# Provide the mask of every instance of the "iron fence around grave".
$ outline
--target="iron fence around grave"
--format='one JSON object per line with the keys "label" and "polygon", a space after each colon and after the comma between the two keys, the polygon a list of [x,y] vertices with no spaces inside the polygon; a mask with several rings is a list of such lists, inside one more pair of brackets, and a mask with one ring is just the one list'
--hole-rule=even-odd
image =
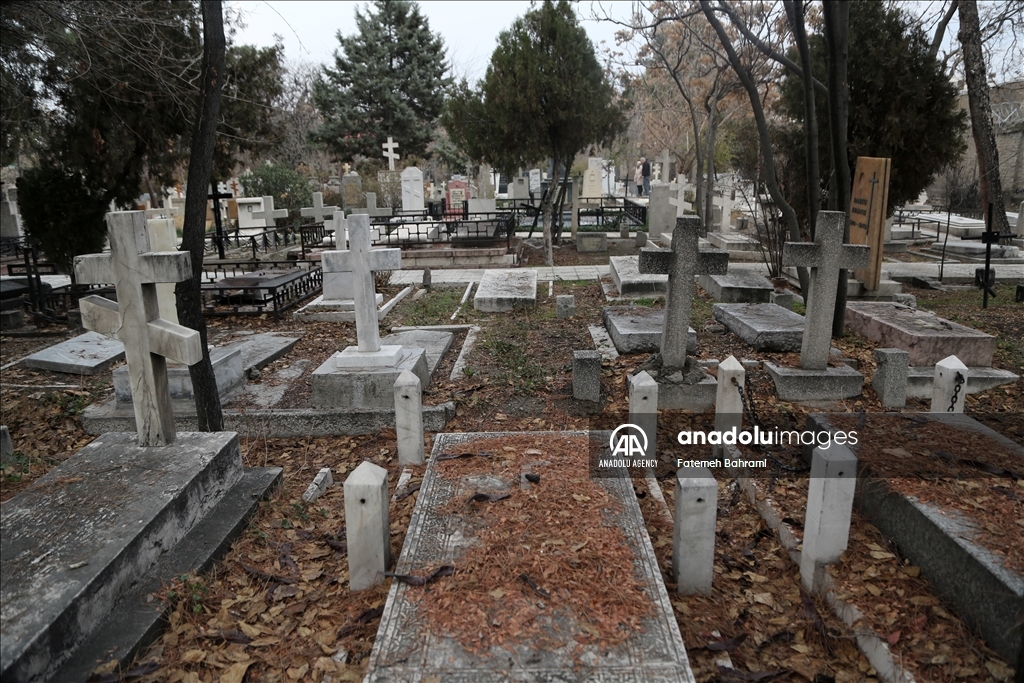
{"label": "iron fence around grave", "polygon": [[218,316],[225,315],[262,315],[270,312],[277,321],[282,312],[297,306],[307,299],[322,291],[323,275],[321,267],[312,262],[300,260],[253,261],[213,262],[204,268],[203,282],[201,286],[204,315]]}
{"label": "iron fence around grave", "polygon": [[[255,260],[259,253],[272,253],[292,245],[298,246],[300,241],[299,231],[295,227],[288,226],[279,228],[265,228],[261,230],[257,228],[238,228],[224,233],[223,238],[225,251],[230,250],[245,250],[251,254],[251,258]],[[214,233],[207,233],[205,237],[204,253],[220,254],[220,237]]]}
{"label": "iron fence around grave", "polygon": [[604,228],[610,224],[618,226],[624,221],[631,225],[639,227],[646,225],[647,221],[647,207],[627,198],[603,197],[599,200],[592,200],[577,209],[580,229],[585,230],[588,225]]}
{"label": "iron fence around grave", "polygon": [[441,203],[434,203],[426,212],[419,214],[402,214],[398,216],[376,216],[371,218],[371,238],[374,244],[379,246],[406,247],[418,245],[448,244],[454,247],[494,246],[502,243],[508,248],[524,213],[516,209],[505,211],[469,213],[467,206],[457,213],[446,212]]}

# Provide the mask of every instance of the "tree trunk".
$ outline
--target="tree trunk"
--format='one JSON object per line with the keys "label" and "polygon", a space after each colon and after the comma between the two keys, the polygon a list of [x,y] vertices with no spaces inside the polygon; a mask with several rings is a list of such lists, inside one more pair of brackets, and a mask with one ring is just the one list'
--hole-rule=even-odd
{"label": "tree trunk", "polygon": [[[812,235],[816,225],[816,220],[820,205],[820,172],[818,152],[818,127],[813,84],[811,76],[803,78],[804,112],[805,156],[809,222]],[[793,32],[802,70],[805,75],[812,75],[811,61],[804,20],[802,0],[787,0],[784,4]]]}
{"label": "tree trunk", "polygon": [[[764,166],[764,182],[774,202],[782,213],[786,223],[790,240],[797,242],[801,241],[800,230],[795,210],[786,200],[779,188],[771,140],[766,118],[757,88],[749,72],[742,65],[729,37],[717,17],[709,0],[700,0],[701,7],[706,17],[716,33],[726,52],[730,62],[748,95],[757,127],[760,150]],[[802,292],[806,295],[808,291],[808,277],[806,268],[801,267],[797,269]]]}
{"label": "tree trunk", "polygon": [[707,170],[704,191],[704,212],[702,219],[705,235],[713,226],[714,206],[713,202],[715,182],[715,171],[714,153],[718,126],[717,105],[719,94],[716,87],[709,100],[710,104],[707,108],[708,116],[708,125],[705,138],[705,156],[707,160],[706,166]]}
{"label": "tree trunk", "polygon": [[[836,210],[848,212],[851,199],[852,185],[848,152],[848,136],[849,91],[847,73],[849,50],[849,3],[823,3],[824,19],[829,58],[828,65],[830,132],[834,172],[830,205]],[[847,270],[840,270],[833,322],[832,337],[839,338],[844,334],[848,276]],[[849,220],[844,228],[844,242],[849,241]]]}
{"label": "tree trunk", "polygon": [[1010,233],[1001,184],[998,153],[995,139],[987,77],[987,70],[982,50],[980,27],[976,0],[960,0],[958,7],[960,22],[959,39],[963,47],[965,78],[967,85],[972,131],[977,153],[979,172],[979,188],[983,212],[987,212],[989,204],[993,205],[993,222],[991,229],[1003,234]]}
{"label": "tree trunk", "polygon": [[179,319],[182,324],[200,332],[203,359],[189,368],[193,386],[199,431],[221,431],[223,427],[223,415],[208,348],[207,331],[202,312],[201,288],[205,239],[205,225],[207,202],[207,189],[211,184],[211,178],[216,127],[219,116],[221,91],[224,77],[225,43],[221,0],[204,0],[201,4],[203,20],[204,41],[201,90],[197,104],[197,114],[191,143],[182,248],[191,254],[192,278],[176,285],[176,293]]}

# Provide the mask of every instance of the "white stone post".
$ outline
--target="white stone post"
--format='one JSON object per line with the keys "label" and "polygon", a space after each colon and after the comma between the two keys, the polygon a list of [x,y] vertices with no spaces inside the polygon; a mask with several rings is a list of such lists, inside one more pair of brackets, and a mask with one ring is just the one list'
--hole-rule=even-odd
{"label": "white stone post", "polygon": [[[734,378],[741,388],[745,386],[745,369],[742,364],[731,355],[718,365],[715,424],[715,430],[722,434],[735,428],[737,431],[742,428],[743,416],[743,406],[737,386],[733,382]],[[712,445],[712,456],[719,459],[725,451],[723,445]]]}
{"label": "white stone post", "polygon": [[424,464],[424,436],[422,416],[421,381],[413,372],[406,370],[399,375],[394,384],[395,418],[398,448],[398,459],[401,466]]}
{"label": "white stone post", "polygon": [[[969,371],[958,357],[951,355],[938,362],[935,367],[935,372],[932,389],[932,399],[930,412],[937,413],[963,413],[966,393],[966,387]],[[951,403],[954,410],[949,410]],[[952,402],[956,395],[956,403]]]}
{"label": "white stone post", "polygon": [[816,447],[813,451],[800,568],[802,583],[808,591],[815,592],[822,584],[824,565],[836,562],[847,547],[853,502],[856,486],[857,458],[847,446],[832,443],[829,448]]}
{"label": "white stone post", "polygon": [[364,460],[349,476],[344,483],[346,537],[348,553],[350,591],[358,591],[374,585],[379,580],[381,572],[386,571],[391,562],[388,485],[387,470]]}
{"label": "white stone post", "polygon": [[708,468],[678,470],[676,477],[672,566],[674,579],[677,585],[677,592],[684,594],[698,593],[707,595],[711,593],[713,576],[718,490],[717,482]]}
{"label": "white stone post", "polygon": [[629,386],[629,423],[637,426],[646,434],[648,447],[645,456],[649,459],[657,456],[656,440],[658,409],[658,384],[649,373],[643,371],[628,378]]}

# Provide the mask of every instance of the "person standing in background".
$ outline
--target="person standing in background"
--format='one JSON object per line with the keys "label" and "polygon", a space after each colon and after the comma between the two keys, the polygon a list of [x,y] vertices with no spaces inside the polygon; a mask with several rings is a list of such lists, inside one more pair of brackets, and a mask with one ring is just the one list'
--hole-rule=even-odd
{"label": "person standing in background", "polygon": [[643,181],[644,195],[650,195],[650,185],[651,167],[650,162],[647,161],[645,157],[642,157],[642,177]]}
{"label": "person standing in background", "polygon": [[636,193],[638,197],[643,195],[643,178],[642,169],[643,163],[647,160],[642,156],[637,162],[635,167],[634,180],[636,187]]}

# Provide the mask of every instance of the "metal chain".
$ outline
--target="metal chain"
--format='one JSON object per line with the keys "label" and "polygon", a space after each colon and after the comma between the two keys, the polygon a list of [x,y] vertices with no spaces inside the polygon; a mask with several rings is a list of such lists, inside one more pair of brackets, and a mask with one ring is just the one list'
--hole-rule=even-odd
{"label": "metal chain", "polygon": [[[746,393],[735,377],[733,377],[732,381],[739,394],[744,411],[751,424],[757,426],[763,431],[767,433],[768,431],[758,417],[754,409],[752,396],[749,401]],[[810,466],[800,466],[794,467],[781,462],[773,456],[770,449],[767,444],[757,444],[767,458],[778,467],[786,471],[800,473],[810,471]]]}
{"label": "metal chain", "polygon": [[956,404],[958,401],[958,396],[965,381],[964,377],[958,370],[955,379],[955,385],[950,405],[946,412],[954,412]]}

